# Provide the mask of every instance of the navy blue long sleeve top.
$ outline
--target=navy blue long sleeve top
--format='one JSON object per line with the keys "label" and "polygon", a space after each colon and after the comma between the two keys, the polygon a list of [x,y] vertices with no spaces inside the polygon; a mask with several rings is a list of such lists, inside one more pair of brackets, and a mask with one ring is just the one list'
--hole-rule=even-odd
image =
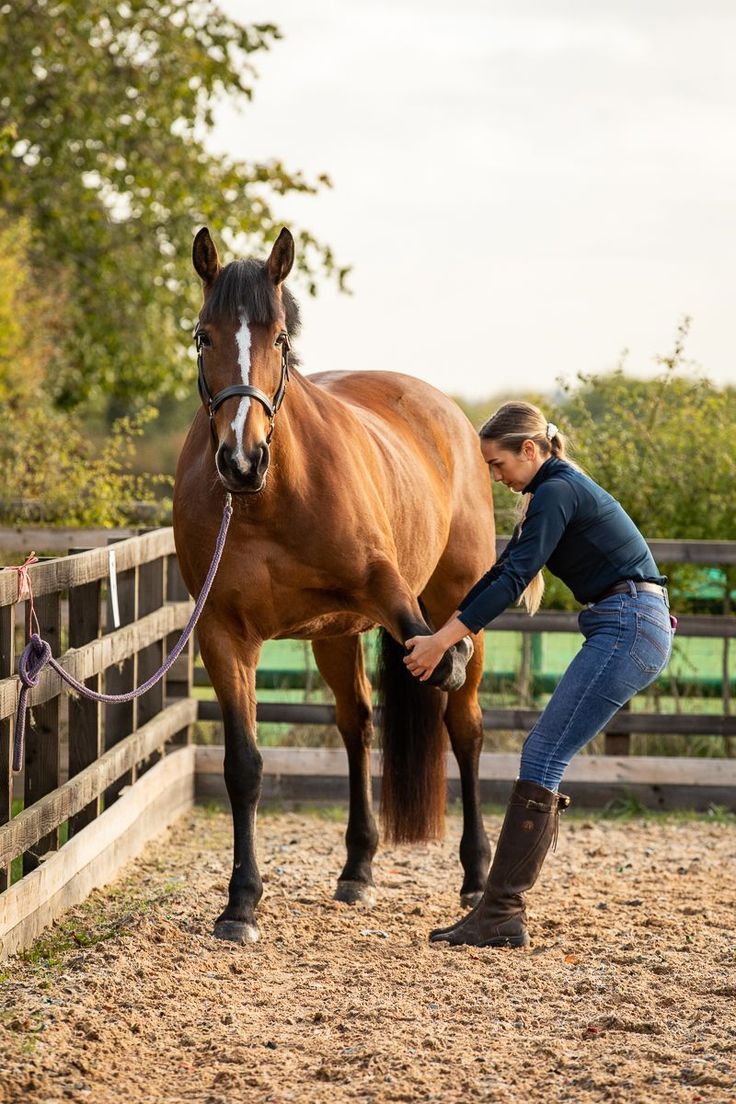
{"label": "navy blue long sleeve top", "polygon": [[478,632],[518,599],[539,570],[545,565],[569,587],[579,602],[590,603],[618,581],[629,579],[666,584],[666,577],[661,575],[643,536],[619,503],[585,474],[564,460],[552,456],[544,462],[524,491],[533,495],[521,528],[517,527],[512,538],[495,564],[471,589],[458,606],[460,620],[473,632]]}

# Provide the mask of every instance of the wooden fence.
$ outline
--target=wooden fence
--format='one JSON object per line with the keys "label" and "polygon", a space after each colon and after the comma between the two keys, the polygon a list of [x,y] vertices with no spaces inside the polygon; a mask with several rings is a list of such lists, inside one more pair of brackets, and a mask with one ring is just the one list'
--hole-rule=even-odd
{"label": "wooden fence", "polygon": [[[131,704],[103,704],[68,694],[57,674],[47,667],[29,697],[31,712],[26,732],[25,766],[21,775],[13,776],[11,748],[20,684],[14,671],[29,628],[30,601],[18,602],[18,576],[12,571],[0,571],[0,933],[6,951],[22,944],[66,904],[85,895],[106,864],[112,870],[141,834],[146,815],[161,827],[193,796],[192,748],[188,748],[190,727],[196,718],[196,705],[192,698],[192,644],[188,646],[164,680]],[[117,694],[133,688],[158,669],[189,618],[191,603],[181,581],[170,528],[30,567],[30,578],[41,634],[69,672],[93,689]],[[174,746],[187,752],[178,764],[164,763],[163,756]],[[135,832],[122,846],[118,837],[123,823],[136,824]],[[114,557],[117,598],[111,585],[111,553]],[[81,831],[94,821],[99,822],[92,833]],[[97,861],[93,877],[88,871],[93,859]],[[144,787],[136,779],[152,776]],[[39,899],[47,904],[39,915]]]}

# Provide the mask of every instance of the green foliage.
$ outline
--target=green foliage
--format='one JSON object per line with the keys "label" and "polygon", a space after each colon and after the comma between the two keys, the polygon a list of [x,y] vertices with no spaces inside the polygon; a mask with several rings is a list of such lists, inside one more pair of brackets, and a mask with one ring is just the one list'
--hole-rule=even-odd
{"label": "green foliage", "polygon": [[5,410],[15,411],[42,382],[46,367],[52,356],[54,330],[58,323],[63,304],[62,297],[55,297],[35,280],[28,263],[27,256],[30,240],[30,230],[27,222],[21,222],[14,227],[0,220],[0,402]]}
{"label": "green foliage", "polygon": [[[280,35],[273,24],[241,25],[210,0],[130,0],[113,6],[94,0],[27,0],[22,5],[0,4],[0,205],[15,223],[28,219],[33,269],[65,297],[64,325],[54,359],[53,396],[61,407],[113,395],[118,409],[145,404],[164,394],[183,395],[192,385],[191,333],[200,291],[189,262],[192,231],[207,222],[231,251],[263,252],[279,227],[271,199],[293,192],[313,192],[330,181],[323,176],[313,183],[276,161],[260,164],[210,154],[206,146],[217,101],[225,97],[242,104],[252,96],[252,55],[270,48]],[[300,264],[312,291],[319,273],[345,278],[328,248],[305,231],[297,232]]]}
{"label": "green foliage", "polygon": [[[671,353],[656,358],[660,370],[654,379],[637,379],[626,375],[623,363],[610,375],[579,375],[576,387],[565,386],[561,403],[549,406],[550,416],[569,432],[574,458],[593,478],[618,499],[647,538],[736,540],[736,512],[733,508],[731,491],[736,481],[736,388],[718,388],[685,358],[685,345],[690,323],[686,317],[679,326]],[[732,571],[716,578],[697,565],[660,565],[667,575],[678,609],[707,582],[722,594],[736,585]],[[561,598],[561,586],[556,583],[548,598]]]}
{"label": "green foliage", "polygon": [[[154,501],[158,485],[168,485],[168,479],[135,474],[131,470],[135,449],[135,438],[141,434],[143,425],[156,412],[148,407],[134,417],[117,419],[101,442],[89,438],[72,412],[51,410],[38,398],[24,410],[22,422],[0,441],[0,524],[40,523],[50,525],[89,526],[115,526],[144,521],[150,525],[167,513],[168,503]],[[155,506],[142,517],[140,510],[143,503]]]}
{"label": "green foliage", "polygon": [[619,500],[648,538],[736,539],[736,512],[733,508],[731,490],[736,482],[736,450],[733,445],[736,428],[736,388],[718,388],[684,359],[684,346],[690,322],[682,321],[671,354],[657,358],[661,370],[653,380],[635,379],[625,374],[623,365],[606,376],[579,375],[577,387],[566,387],[563,401],[549,412],[570,434],[575,460]]}
{"label": "green foliage", "polygon": [[[140,502],[151,502],[168,481],[132,473],[136,437],[156,412],[146,407],[134,417],[119,419],[100,441],[90,437],[75,414],[54,408],[49,396],[48,380],[54,365],[53,329],[64,302],[34,283],[25,250],[28,228],[0,222],[0,398],[6,418],[5,430],[0,437],[0,524],[39,522],[49,524],[113,526],[138,521]],[[155,510],[166,511],[167,502],[155,503]],[[150,511],[145,522],[151,523]]]}

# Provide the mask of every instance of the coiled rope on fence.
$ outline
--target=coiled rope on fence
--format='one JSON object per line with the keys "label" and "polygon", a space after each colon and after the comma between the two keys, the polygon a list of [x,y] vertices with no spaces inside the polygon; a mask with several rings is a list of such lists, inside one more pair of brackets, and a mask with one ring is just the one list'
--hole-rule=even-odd
{"label": "coiled rope on fence", "polygon": [[[21,684],[15,724],[13,762],[13,772],[21,771],[24,758],[24,745],[28,692],[37,686],[42,672],[48,664],[68,686],[81,695],[95,701],[108,704],[128,702],[146,693],[167,673],[186,645],[199,619],[215,578],[220,563],[233,510],[231,494],[227,493],[224,511],[212,561],[205,580],[190,617],[180,638],[159,670],[138,687],[120,694],[106,694],[97,692],[87,687],[64,669],[53,656],[50,645],[36,631],[32,634],[19,660],[18,671]],[[19,601],[25,585],[29,586],[29,596],[32,604],[32,592],[27,568],[29,561],[21,568],[15,568],[19,573]]]}

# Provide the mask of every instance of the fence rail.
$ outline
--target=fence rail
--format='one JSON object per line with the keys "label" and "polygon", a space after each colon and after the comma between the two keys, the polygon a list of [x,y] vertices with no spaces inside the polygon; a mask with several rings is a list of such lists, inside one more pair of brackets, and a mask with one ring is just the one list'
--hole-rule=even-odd
{"label": "fence rail", "polygon": [[[721,714],[691,714],[649,713],[620,710],[606,727],[606,733],[630,735],[634,733],[724,736],[736,737],[736,716],[725,716]],[[327,703],[315,703],[259,702],[257,708],[257,720],[262,723],[288,723],[294,725],[330,726],[336,723],[335,705]],[[484,728],[491,731],[530,731],[540,714],[540,710],[511,709],[483,709]],[[219,721],[222,717],[218,701],[199,701],[197,719],[204,721]],[[374,710],[374,718],[380,723],[382,711],[378,708]]]}
{"label": "fence rail", "polygon": [[135,537],[140,534],[141,528],[124,527],[79,529],[74,527],[8,526],[0,528],[0,552],[7,554],[15,553],[28,554],[32,549],[40,552],[66,554],[71,547],[93,548],[106,545],[112,540],[121,540]]}
{"label": "fence rail", "polygon": [[[723,566],[736,564],[736,541],[726,540],[663,539],[653,538],[646,541],[657,563],[669,564],[684,563],[708,566]],[[499,555],[506,546],[510,538],[506,536],[497,537],[497,551]]]}

